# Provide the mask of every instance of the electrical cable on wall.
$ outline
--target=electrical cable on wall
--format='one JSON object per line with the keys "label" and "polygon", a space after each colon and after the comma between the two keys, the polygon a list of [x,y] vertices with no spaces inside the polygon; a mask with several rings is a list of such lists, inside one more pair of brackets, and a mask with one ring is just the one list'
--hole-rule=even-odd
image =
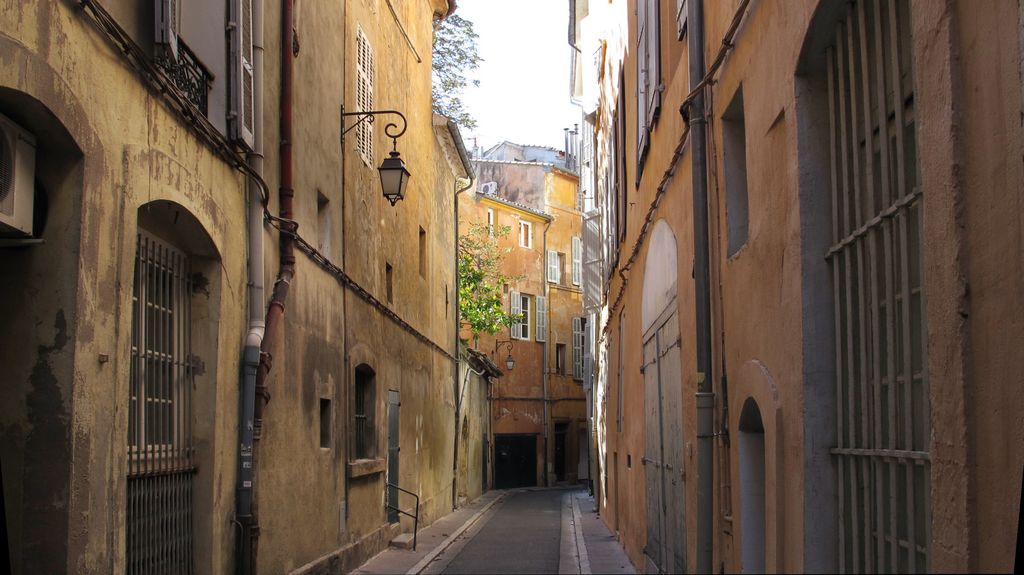
{"label": "electrical cable on wall", "polygon": [[[674,175],[690,132],[689,121],[685,114],[692,101],[704,88],[713,83],[713,78],[723,63],[728,52],[734,47],[733,40],[749,4],[750,0],[743,0],[736,12],[722,42],[722,46],[704,77],[690,92],[679,107],[687,123],[680,137],[668,167],[665,171],[657,188],[656,194],[650,205],[634,246],[626,263],[620,267],[618,273],[622,280],[616,298],[608,310],[608,317],[613,316],[623,298],[629,280],[625,273],[631,269],[642,248],[659,206],[668,188],[669,183]],[[607,338],[610,322],[606,321],[602,331],[602,339]]]}
{"label": "electrical cable on wall", "polygon": [[340,283],[379,311],[398,326],[443,355],[451,361],[457,363],[457,358],[407,322],[361,286],[344,271],[317,250],[297,232],[297,222],[275,216],[268,211],[269,188],[265,181],[252,169],[230,141],[213,126],[206,117],[199,112],[192,103],[183,97],[162,69],[153,64],[144,51],[96,0],[78,0],[83,12],[115,46],[133,68],[142,76],[148,87],[160,96],[173,112],[185,121],[186,126],[217,154],[234,168],[257,183],[260,189],[265,221],[276,229],[293,237],[302,252],[321,268],[329,273]]}

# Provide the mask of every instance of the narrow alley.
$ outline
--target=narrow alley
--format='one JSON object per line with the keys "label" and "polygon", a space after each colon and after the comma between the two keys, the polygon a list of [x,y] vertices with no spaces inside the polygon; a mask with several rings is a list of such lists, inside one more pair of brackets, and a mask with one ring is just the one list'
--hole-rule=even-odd
{"label": "narrow alley", "polygon": [[1024,466],[1024,0],[0,0],[0,575],[280,575],[524,573],[980,573],[1018,571]]}
{"label": "narrow alley", "polygon": [[490,491],[465,510],[444,518],[422,532],[416,550],[393,547],[379,554],[355,571],[354,575],[379,575],[395,573],[424,574],[550,573],[569,574],[602,573],[636,573],[622,548],[594,511],[594,500],[587,491],[576,488],[528,488]]}

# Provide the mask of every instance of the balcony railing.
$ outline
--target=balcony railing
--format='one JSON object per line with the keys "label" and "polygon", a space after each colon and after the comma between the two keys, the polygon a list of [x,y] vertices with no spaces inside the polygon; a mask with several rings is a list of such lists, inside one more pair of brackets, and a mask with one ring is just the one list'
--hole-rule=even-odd
{"label": "balcony railing", "polygon": [[208,96],[213,76],[198,59],[192,51],[178,38],[177,46],[178,50],[178,57],[176,61],[171,57],[169,51],[165,51],[157,55],[156,62],[167,74],[174,84],[186,97],[205,117],[208,113]]}

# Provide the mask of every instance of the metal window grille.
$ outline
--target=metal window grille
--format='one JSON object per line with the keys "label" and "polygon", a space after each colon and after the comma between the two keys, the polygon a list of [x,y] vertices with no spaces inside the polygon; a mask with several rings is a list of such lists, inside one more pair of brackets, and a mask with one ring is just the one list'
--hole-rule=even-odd
{"label": "metal window grille", "polygon": [[839,528],[839,563],[841,572],[921,572],[928,571],[930,530],[929,467],[930,406],[925,360],[920,228],[922,201],[917,172],[914,94],[912,82],[909,7],[907,0],[861,0],[850,3],[827,54],[831,143],[833,243],[827,255],[833,278],[836,337],[837,447],[831,450],[837,460]]}
{"label": "metal window grille", "polygon": [[366,458],[370,456],[369,442],[370,432],[370,421],[368,417],[368,388],[371,383],[363,380],[357,380],[355,387],[355,411],[354,415],[355,425],[355,452],[356,458]]}
{"label": "metal window grille", "polygon": [[169,573],[193,573],[192,497],[195,466],[191,427],[193,376],[190,334],[191,283],[188,259],[185,254],[148,234],[139,232],[135,268],[129,396],[128,465],[126,515],[126,572],[130,574]]}

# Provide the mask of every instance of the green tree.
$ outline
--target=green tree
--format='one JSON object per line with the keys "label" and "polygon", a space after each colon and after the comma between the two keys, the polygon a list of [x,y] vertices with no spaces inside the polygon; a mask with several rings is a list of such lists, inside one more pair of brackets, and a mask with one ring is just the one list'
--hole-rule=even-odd
{"label": "green tree", "polygon": [[437,113],[447,116],[463,127],[469,129],[476,128],[477,122],[466,110],[462,97],[463,91],[468,84],[479,86],[479,80],[469,78],[470,74],[479,67],[481,60],[477,48],[478,35],[474,31],[472,22],[453,14],[442,22],[435,32],[433,40],[433,58],[432,62],[433,82],[432,88],[433,110]]}
{"label": "green tree", "polygon": [[500,248],[498,240],[508,235],[510,230],[509,226],[495,227],[491,234],[485,224],[473,224],[466,234],[460,235],[458,243],[459,315],[461,325],[469,329],[474,341],[483,333],[493,334],[521,319],[521,313],[514,316],[507,312],[502,301],[505,286],[518,279],[505,276],[501,271],[501,263],[504,255],[510,252],[512,248]]}

